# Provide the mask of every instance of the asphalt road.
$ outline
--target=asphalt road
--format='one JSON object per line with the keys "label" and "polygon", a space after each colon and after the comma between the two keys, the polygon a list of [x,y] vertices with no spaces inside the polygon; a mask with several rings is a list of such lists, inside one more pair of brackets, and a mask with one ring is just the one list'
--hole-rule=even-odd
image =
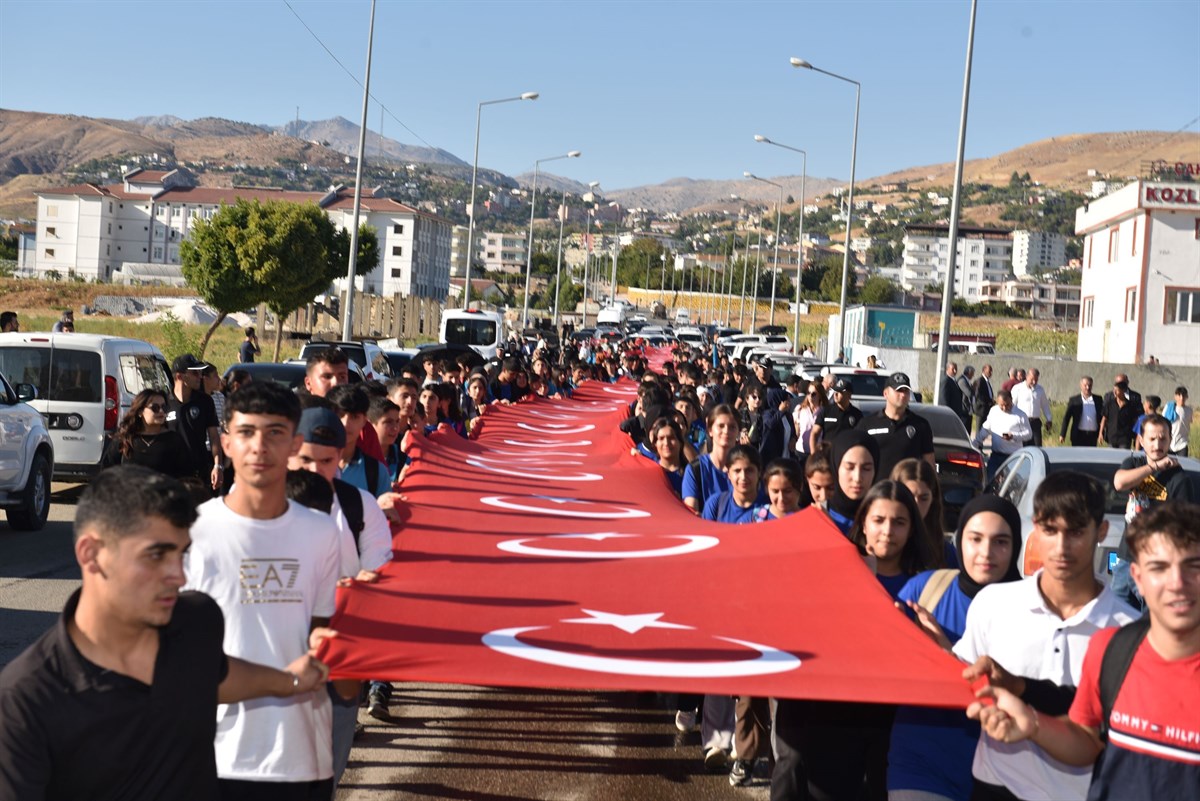
{"label": "asphalt road", "polygon": [[[730,788],[725,774],[707,774],[702,765],[698,733],[678,734],[672,716],[659,708],[651,695],[515,690],[455,685],[398,684],[392,700],[392,719],[383,723],[361,713],[365,731],[356,743],[336,801],[420,799],[460,799],[472,801],[684,801],[765,801],[769,795],[766,780],[760,775],[751,788]],[[4,666],[54,623],[68,596],[80,583],[72,549],[72,522],[79,486],[55,484],[49,524],[40,532],[16,532],[0,521],[0,666]]]}

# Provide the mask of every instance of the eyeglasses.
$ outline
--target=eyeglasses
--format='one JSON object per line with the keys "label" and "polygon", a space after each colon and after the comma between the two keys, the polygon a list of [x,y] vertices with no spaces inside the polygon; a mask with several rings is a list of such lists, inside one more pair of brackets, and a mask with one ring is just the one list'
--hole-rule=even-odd
{"label": "eyeglasses", "polygon": [[146,408],[150,410],[155,413],[163,412],[167,408],[165,404],[152,403],[154,404],[147,404]]}

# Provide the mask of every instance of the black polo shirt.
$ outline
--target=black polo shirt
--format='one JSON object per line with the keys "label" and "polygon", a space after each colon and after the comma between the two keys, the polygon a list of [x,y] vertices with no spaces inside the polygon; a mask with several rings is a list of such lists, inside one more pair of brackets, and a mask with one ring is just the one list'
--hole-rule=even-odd
{"label": "black polo shirt", "polygon": [[816,424],[821,426],[823,440],[829,442],[842,431],[855,429],[863,418],[863,413],[851,403],[844,412],[834,401],[824,406],[816,420]]}
{"label": "black polo shirt", "polygon": [[905,459],[922,457],[935,452],[931,425],[926,420],[908,409],[900,421],[891,420],[882,408],[879,412],[863,419],[857,427],[859,431],[864,431],[874,437],[880,449],[880,462],[876,467],[876,481],[888,478],[894,466]]}
{"label": "black polo shirt", "polygon": [[195,470],[198,475],[207,477],[211,471],[214,462],[211,448],[207,444],[208,427],[220,427],[212,398],[201,391],[195,390],[191,394],[187,403],[181,402],[172,391],[168,393],[167,427],[181,434],[188,445]]}
{"label": "black polo shirt", "polygon": [[223,616],[216,602],[198,591],[181,593],[170,622],[161,631],[152,686],[96,665],[84,658],[68,635],[67,621],[73,618],[82,591],[75,591],[56,624],[0,673],[0,799],[88,799],[92,801],[124,801],[164,799],[210,800],[219,797],[214,749],[218,685],[229,671],[223,648]]}

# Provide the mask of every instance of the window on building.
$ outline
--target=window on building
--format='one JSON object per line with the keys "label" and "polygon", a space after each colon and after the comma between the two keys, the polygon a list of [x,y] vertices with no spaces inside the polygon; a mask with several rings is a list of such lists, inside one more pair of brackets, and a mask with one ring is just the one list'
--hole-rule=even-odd
{"label": "window on building", "polygon": [[154,246],[152,258],[156,260],[161,260],[163,256],[163,250],[161,246]]}
{"label": "window on building", "polygon": [[1137,293],[1138,291],[1136,287],[1131,287],[1126,290],[1124,318],[1124,322],[1132,322],[1136,320],[1137,314]]}
{"label": "window on building", "polygon": [[392,256],[402,256],[402,246],[392,246]]}
{"label": "window on building", "polygon": [[1093,327],[1094,302],[1094,297],[1083,298],[1082,325],[1084,327]]}
{"label": "window on building", "polygon": [[44,208],[46,209],[45,213],[47,217],[56,218],[58,215],[58,205],[48,205]]}
{"label": "window on building", "polygon": [[1117,260],[1119,256],[1119,235],[1120,231],[1119,226],[1115,226],[1109,230],[1108,258],[1108,262],[1111,263]]}
{"label": "window on building", "polygon": [[1200,289],[1169,289],[1166,293],[1166,324],[1200,324]]}
{"label": "window on building", "polygon": [[172,207],[172,217],[180,217],[182,214],[182,207],[178,206]]}
{"label": "window on building", "polygon": [[111,254],[111,245],[107,243],[105,247],[106,251],[106,256],[112,255]]}
{"label": "window on building", "polygon": [[112,231],[111,223],[107,223],[107,234],[111,236],[111,229]]}
{"label": "window on building", "polygon": [[1200,218],[1195,219],[1195,225],[1194,238],[1200,241]]}
{"label": "window on building", "polygon": [[393,268],[391,271],[391,278],[402,278],[402,268]]}
{"label": "window on building", "polygon": [[46,248],[44,251],[45,258],[55,258],[55,249],[51,248]]}
{"label": "window on building", "polygon": [[112,201],[109,201],[108,205],[108,209],[109,213],[112,213],[113,209],[113,205]]}
{"label": "window on building", "polygon": [[393,224],[393,232],[396,234],[404,234],[404,228],[403,224]]}
{"label": "window on building", "polygon": [[46,227],[46,236],[53,237],[57,238],[56,227]]}

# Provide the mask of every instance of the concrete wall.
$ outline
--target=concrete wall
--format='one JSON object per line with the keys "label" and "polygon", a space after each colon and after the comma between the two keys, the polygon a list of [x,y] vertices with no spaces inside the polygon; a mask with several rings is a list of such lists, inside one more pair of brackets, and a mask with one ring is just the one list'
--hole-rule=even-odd
{"label": "concrete wall", "polygon": [[[1195,398],[1200,391],[1200,367],[1158,366],[1129,366],[1110,363],[1086,362],[1043,354],[997,354],[993,356],[954,354],[949,359],[958,363],[960,372],[965,365],[973,365],[977,373],[986,362],[993,366],[993,385],[997,390],[1006,379],[1009,367],[1036,368],[1040,371],[1040,383],[1046,390],[1052,402],[1064,402],[1072,395],[1077,394],[1080,376],[1089,375],[1094,379],[1094,392],[1101,395],[1111,390],[1113,377],[1120,371],[1129,376],[1131,388],[1144,395],[1153,394],[1160,396],[1164,403],[1172,399],[1175,388],[1180,385],[1188,387],[1190,395]],[[878,353],[888,369],[906,371],[917,383],[927,399],[931,400],[935,383],[936,351],[881,348]]]}

